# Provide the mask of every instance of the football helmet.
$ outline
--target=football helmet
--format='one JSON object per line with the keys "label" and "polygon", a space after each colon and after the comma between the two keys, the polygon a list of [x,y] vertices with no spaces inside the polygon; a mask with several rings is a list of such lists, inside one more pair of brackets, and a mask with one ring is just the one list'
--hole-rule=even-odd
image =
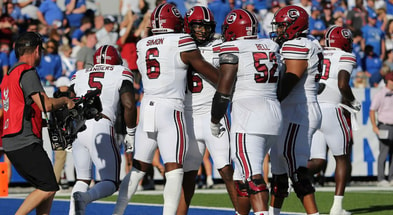
{"label": "football helmet", "polygon": [[122,65],[123,62],[121,57],[118,51],[114,46],[110,45],[104,45],[95,51],[94,58],[94,64],[103,64],[118,65]]}
{"label": "football helmet", "polygon": [[274,40],[279,44],[281,44],[286,41],[296,38],[303,34],[307,34],[309,26],[309,16],[307,12],[301,7],[293,5],[289,5],[280,9],[276,12],[272,22],[271,21],[273,32],[270,33],[270,37]]}
{"label": "football helmet", "polygon": [[238,39],[256,39],[258,31],[258,21],[254,14],[244,9],[235,9],[230,12],[226,17],[222,26],[222,33],[224,41],[230,41]]}
{"label": "football helmet", "polygon": [[342,49],[344,51],[348,52],[352,52],[353,44],[352,34],[350,30],[339,26],[332,26],[326,31],[325,36],[325,45],[328,47],[334,47]]}
{"label": "football helmet", "polygon": [[174,4],[165,3],[160,5],[155,8],[151,15],[151,24],[152,28],[151,30],[153,34],[166,33],[174,32],[178,33],[182,31],[183,25],[182,27],[183,23],[182,17],[179,11]]}
{"label": "football helmet", "polygon": [[[184,31],[192,36],[193,39],[199,44],[204,44],[212,40],[215,33],[216,21],[215,23],[214,17],[211,11],[207,7],[201,6],[195,6],[193,7],[187,11],[184,18]],[[203,26],[205,31],[200,31],[196,32],[195,28],[198,24],[201,28]],[[202,34],[200,36],[196,35],[198,34]]]}

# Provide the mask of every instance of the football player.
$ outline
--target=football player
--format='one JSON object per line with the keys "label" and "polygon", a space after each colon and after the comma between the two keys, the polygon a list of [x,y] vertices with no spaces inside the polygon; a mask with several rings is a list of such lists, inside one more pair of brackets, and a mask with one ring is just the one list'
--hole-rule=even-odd
{"label": "football player", "polygon": [[165,174],[166,182],[164,190],[164,204],[163,213],[172,215],[176,213],[180,200],[183,177],[183,164],[188,145],[188,140],[184,116],[184,104],[187,74],[187,69],[191,66],[197,71],[202,73],[205,77],[213,83],[217,82],[219,72],[211,64],[204,60],[194,41],[190,35],[181,33],[183,28],[181,15],[176,7],[172,4],[165,3],[157,6],[151,15],[151,30],[154,35],[143,39],[137,43],[138,60],[137,65],[142,77],[142,82],[144,86],[144,95],[141,103],[140,116],[135,138],[135,150],[132,170],[127,174],[120,185],[119,196],[113,214],[123,214],[129,200],[135,192],[139,181],[143,178],[152,162],[153,154],[158,146],[165,168]]}
{"label": "football player", "polygon": [[[94,55],[94,66],[90,68],[78,71],[72,78],[71,83],[71,91],[77,96],[83,95],[90,91],[97,89],[101,89],[100,98],[103,110],[99,121],[93,120],[86,121],[86,130],[79,133],[77,138],[73,144],[73,151],[72,149],[77,180],[73,188],[71,197],[69,214],[85,214],[85,209],[86,205],[95,200],[103,198],[111,195],[118,190],[121,158],[118,144],[116,144],[114,137],[114,124],[119,101],[124,109],[124,119],[126,126],[127,134],[124,141],[133,146],[136,123],[136,110],[133,83],[133,73],[126,67],[122,66],[122,60],[115,46],[105,45],[98,48]],[[101,181],[89,189],[89,186],[92,179],[92,165],[93,163]]]}
{"label": "football player", "polygon": [[[190,68],[188,72],[188,90],[186,94],[185,107],[185,112],[188,137],[189,137],[189,148],[186,155],[184,165],[184,173],[183,184],[184,198],[181,199],[177,214],[187,214],[190,202],[195,190],[196,177],[206,149],[207,148],[219,173],[225,184],[233,205],[236,209],[236,192],[233,181],[233,169],[230,155],[229,134],[229,127],[227,115],[220,121],[225,126],[226,132],[221,138],[217,138],[212,135],[209,127],[210,121],[210,113],[212,101],[215,91],[215,85],[210,82],[204,76]],[[186,12],[184,26],[185,32],[191,35],[206,60],[216,67],[219,67],[218,57],[219,46],[223,41],[220,39],[214,39],[215,29],[216,24],[212,13],[207,7],[199,6],[195,6]]]}
{"label": "football player", "polygon": [[323,59],[322,48],[317,40],[308,35],[309,23],[309,16],[305,10],[298,6],[291,5],[282,8],[277,11],[272,21],[273,31],[271,35],[276,42],[281,46],[280,52],[286,69],[281,77],[278,90],[278,97],[281,103],[283,118],[283,128],[277,143],[273,145],[270,153],[271,157],[271,171],[273,176],[271,186],[271,192],[272,196],[270,205],[269,214],[279,214],[284,200],[288,195],[288,175],[290,178],[295,192],[303,204],[307,214],[319,214],[315,200],[314,194],[315,190],[308,175],[307,163],[310,156],[311,139],[316,130],[320,127],[321,121],[321,112],[317,100],[318,83],[323,65]]}
{"label": "football player", "polygon": [[268,188],[264,180],[262,168],[263,161],[272,144],[276,142],[277,137],[281,130],[282,118],[280,104],[276,94],[279,77],[279,45],[270,39],[257,39],[258,22],[255,16],[247,10],[237,9],[230,12],[226,17],[222,27],[224,42],[220,47],[219,59],[220,69],[220,76],[217,88],[213,98],[211,113],[211,133],[218,138],[222,136],[226,129],[220,121],[224,117],[228,104],[232,101],[231,124],[231,150],[235,165],[235,172],[234,179],[239,198],[248,197],[249,201],[240,200],[237,214],[248,214],[250,202],[255,215],[268,214],[268,203],[269,195]]}
{"label": "football player", "polygon": [[346,184],[346,180],[349,176],[350,160],[349,144],[351,136],[351,128],[348,124],[341,103],[346,104],[346,107],[351,107],[350,111],[357,112],[361,109],[360,103],[356,100],[349,84],[350,77],[353,70],[356,65],[356,58],[352,51],[352,34],[350,30],[339,26],[332,26],[325,33],[325,47],[323,52],[324,56],[324,67],[321,77],[318,98],[322,114],[322,121],[321,128],[317,130],[313,136],[311,150],[311,160],[307,163],[311,173],[315,174],[321,170],[326,163],[326,150],[328,146],[333,155],[336,162],[335,177],[336,187],[333,205],[330,211],[330,215],[341,215],[352,214],[342,209],[342,202],[344,195]]}

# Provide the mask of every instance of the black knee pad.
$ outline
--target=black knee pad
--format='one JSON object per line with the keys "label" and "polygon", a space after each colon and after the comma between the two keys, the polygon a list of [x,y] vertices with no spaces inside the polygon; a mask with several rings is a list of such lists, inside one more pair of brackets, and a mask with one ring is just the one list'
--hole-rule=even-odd
{"label": "black knee pad", "polygon": [[288,197],[288,187],[289,189],[288,180],[288,174],[276,175],[273,174],[273,176],[271,184],[271,194],[277,197],[284,198]]}
{"label": "black knee pad", "polygon": [[311,194],[315,192],[315,189],[312,184],[311,181],[310,177],[308,173],[308,169],[304,167],[299,167],[295,172],[291,178],[291,179],[293,183],[293,187],[295,192],[300,199],[304,197],[306,195]]}
{"label": "black knee pad", "polygon": [[238,196],[241,197],[248,197],[249,195],[247,191],[248,191],[248,187],[247,184],[244,183],[240,181],[234,181],[237,193]]}
{"label": "black knee pad", "polygon": [[248,182],[248,194],[250,195],[254,195],[260,192],[268,192],[268,190],[265,182],[263,178],[259,179],[252,179],[249,181]]}

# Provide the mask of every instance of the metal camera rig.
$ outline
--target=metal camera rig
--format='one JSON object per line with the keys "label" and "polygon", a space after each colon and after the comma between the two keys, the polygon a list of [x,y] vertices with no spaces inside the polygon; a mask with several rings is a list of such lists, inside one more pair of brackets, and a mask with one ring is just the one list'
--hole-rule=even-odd
{"label": "metal camera rig", "polygon": [[77,133],[82,131],[86,129],[85,121],[90,119],[94,119],[98,121],[101,117],[102,105],[99,96],[102,90],[98,89],[87,93],[83,96],[74,99],[75,103],[75,107],[73,109],[69,109],[65,106],[57,110],[51,112],[48,122],[48,131],[53,151],[54,150],[71,150],[73,141],[77,138]]}

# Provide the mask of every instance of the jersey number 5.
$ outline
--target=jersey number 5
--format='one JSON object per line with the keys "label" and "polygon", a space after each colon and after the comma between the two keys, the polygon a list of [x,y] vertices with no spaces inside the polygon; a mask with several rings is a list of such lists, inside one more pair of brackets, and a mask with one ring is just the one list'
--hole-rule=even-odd
{"label": "jersey number 5", "polygon": [[102,84],[100,80],[101,79],[103,79],[105,74],[104,72],[93,72],[89,74],[89,83],[88,83],[90,88],[92,89],[87,92],[93,91],[97,89],[102,89]]}

